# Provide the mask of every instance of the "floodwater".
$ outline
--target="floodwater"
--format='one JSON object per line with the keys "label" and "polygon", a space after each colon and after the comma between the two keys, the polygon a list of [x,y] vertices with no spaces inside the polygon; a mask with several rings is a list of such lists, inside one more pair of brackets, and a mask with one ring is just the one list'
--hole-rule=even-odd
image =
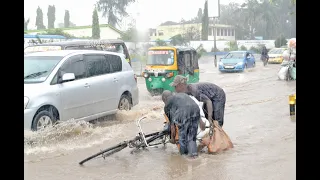
{"label": "floodwater", "polygon": [[200,59],[200,75],[201,81],[214,82],[225,90],[227,97],[224,128],[234,143],[234,148],[225,152],[215,155],[210,155],[203,153],[196,159],[190,159],[180,156],[175,146],[169,143],[166,147],[152,148],[131,155],[129,147],[105,159],[101,158],[94,159],[81,166],[77,165],[79,161],[106,148],[110,147],[124,140],[133,138],[138,131],[134,121],[144,115],[148,118],[142,122],[142,129],[147,133],[162,130],[163,114],[163,104],[159,96],[152,97],[147,93],[143,79],[139,79],[140,97],[140,104],[128,112],[120,112],[116,115],[101,119],[91,123],[70,121],[59,124],[57,127],[36,133],[25,131],[25,138],[24,177],[28,180],[102,180],[111,179],[117,180],[121,179],[142,180],[193,180],[197,179],[232,180],[296,180],[296,122],[289,117],[288,95],[295,93],[296,85],[294,81],[290,82],[278,80],[277,75],[280,65],[271,64],[264,68],[259,60],[256,68],[242,73],[219,73],[213,64],[212,58],[207,57]]}

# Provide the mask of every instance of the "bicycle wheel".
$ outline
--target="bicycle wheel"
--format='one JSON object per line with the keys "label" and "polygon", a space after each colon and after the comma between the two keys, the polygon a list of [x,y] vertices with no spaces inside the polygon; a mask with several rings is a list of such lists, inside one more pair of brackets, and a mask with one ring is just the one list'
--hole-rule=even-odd
{"label": "bicycle wheel", "polygon": [[100,155],[104,155],[102,156],[105,157],[110,156],[110,155],[120,151],[125,148],[127,147],[127,143],[126,142],[122,142],[124,143],[121,143],[117,145],[110,148],[104,150],[89,157],[85,159],[78,163],[81,165],[82,165],[86,162],[94,158],[95,158]]}

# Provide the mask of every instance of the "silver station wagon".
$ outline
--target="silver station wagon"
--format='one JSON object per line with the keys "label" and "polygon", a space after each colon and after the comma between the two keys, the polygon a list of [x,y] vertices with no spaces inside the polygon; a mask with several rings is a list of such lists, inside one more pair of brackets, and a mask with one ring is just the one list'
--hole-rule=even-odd
{"label": "silver station wagon", "polygon": [[137,79],[131,67],[122,54],[104,51],[80,50],[65,50],[61,51],[50,51],[34,53],[24,56],[24,128],[35,131],[50,126],[59,120],[68,120],[72,119],[89,121],[97,118],[116,113],[118,109],[123,110],[128,110],[139,103],[139,91],[137,85]]}

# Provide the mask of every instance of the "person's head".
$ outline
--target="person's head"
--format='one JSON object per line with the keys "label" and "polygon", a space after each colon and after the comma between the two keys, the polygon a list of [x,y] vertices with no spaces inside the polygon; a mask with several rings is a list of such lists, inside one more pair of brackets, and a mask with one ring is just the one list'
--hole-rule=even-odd
{"label": "person's head", "polygon": [[166,104],[167,101],[169,97],[171,97],[173,95],[171,91],[167,90],[165,90],[164,92],[163,90],[162,97],[162,101]]}
{"label": "person's head", "polygon": [[179,75],[175,76],[175,77],[172,83],[170,83],[170,86],[174,87],[176,92],[180,93],[182,92],[186,92],[187,90],[187,78],[183,76]]}

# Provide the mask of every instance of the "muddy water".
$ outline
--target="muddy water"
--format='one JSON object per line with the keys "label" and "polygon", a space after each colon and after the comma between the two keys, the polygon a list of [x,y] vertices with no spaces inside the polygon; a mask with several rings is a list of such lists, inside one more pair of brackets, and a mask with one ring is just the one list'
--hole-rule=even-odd
{"label": "muddy water", "polygon": [[92,154],[116,144],[120,141],[133,137],[137,131],[134,120],[144,115],[148,118],[142,122],[142,127],[146,133],[160,130],[163,121],[162,112],[163,105],[159,97],[152,97],[147,93],[143,79],[139,79],[140,97],[140,104],[128,112],[120,112],[116,115],[100,119],[92,123],[81,122],[75,123],[71,121],[60,124],[53,129],[35,133],[25,132],[25,179],[35,180],[78,179],[92,180],[113,179],[135,179],[166,180],[175,179],[192,180],[201,178],[218,180],[231,179],[239,180],[243,179],[248,180],[266,179],[291,180],[295,179],[296,158],[296,123],[289,118],[288,95],[295,92],[296,82],[286,82],[277,80],[277,72],[280,65],[270,65],[264,68],[259,61],[256,68],[242,73],[219,73],[213,66],[212,59],[204,58],[200,60],[201,81],[213,82],[223,87],[227,95],[224,129],[230,136],[235,145],[235,149],[216,155],[209,155],[202,153],[198,159],[191,160],[180,156],[175,146],[170,144],[165,147],[153,148],[130,155],[130,150],[126,149],[105,159],[100,158],[88,162],[82,167],[78,166],[78,162]]}

